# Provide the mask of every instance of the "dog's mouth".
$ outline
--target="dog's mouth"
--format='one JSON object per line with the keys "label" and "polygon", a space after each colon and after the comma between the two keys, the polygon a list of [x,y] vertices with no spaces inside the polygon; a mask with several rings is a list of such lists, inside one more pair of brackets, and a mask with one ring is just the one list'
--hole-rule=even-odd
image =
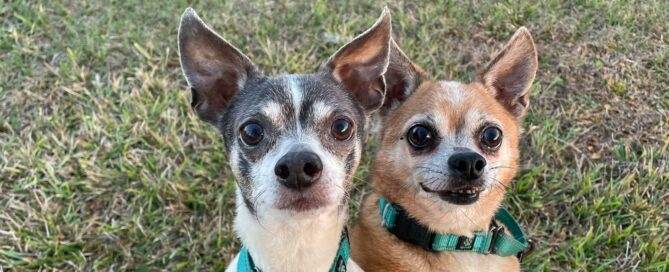
{"label": "dog's mouth", "polygon": [[318,209],[326,206],[330,204],[330,198],[327,193],[327,188],[321,184],[317,184],[303,191],[286,190],[282,192],[275,207],[281,210],[286,210],[296,212],[304,212]]}
{"label": "dog's mouth", "polygon": [[429,188],[422,183],[420,183],[421,188],[425,191],[429,193],[433,193],[438,195],[441,199],[450,203],[458,205],[467,205],[475,203],[479,199],[480,193],[484,191],[486,187],[480,186],[472,186],[470,185],[464,186],[454,189],[437,190]]}
{"label": "dog's mouth", "polygon": [[327,205],[327,201],[322,198],[306,197],[299,197],[295,198],[282,198],[277,204],[277,208],[281,210],[286,210],[298,212],[303,212],[317,209],[323,207]]}

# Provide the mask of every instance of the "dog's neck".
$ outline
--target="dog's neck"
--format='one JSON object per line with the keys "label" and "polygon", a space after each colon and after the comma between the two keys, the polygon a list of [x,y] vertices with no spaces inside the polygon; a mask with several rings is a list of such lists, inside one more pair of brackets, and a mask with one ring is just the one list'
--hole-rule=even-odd
{"label": "dog's neck", "polygon": [[300,215],[289,215],[287,212],[264,214],[262,218],[252,214],[243,202],[239,191],[237,197],[237,215],[235,221],[235,229],[243,244],[247,247],[254,262],[262,271],[328,271],[336,256],[342,232],[347,222],[347,208],[346,203],[342,206],[326,207],[319,210]]}
{"label": "dog's neck", "polygon": [[[376,199],[380,195],[405,210],[408,214],[433,231],[440,233],[445,233],[463,236],[471,236],[474,232],[481,231],[487,231],[493,219],[495,212],[500,204],[493,201],[485,201],[483,197],[479,202],[465,206],[456,205],[447,203],[435,196],[431,196],[427,193],[419,190],[414,191],[405,187],[399,188],[393,188],[387,185],[392,182],[385,181],[381,178],[390,178],[374,175],[373,182],[377,194]],[[495,190],[488,190],[483,193],[494,194],[499,192]],[[403,184],[405,183],[393,182],[391,184]],[[415,195],[420,193],[421,197]]]}

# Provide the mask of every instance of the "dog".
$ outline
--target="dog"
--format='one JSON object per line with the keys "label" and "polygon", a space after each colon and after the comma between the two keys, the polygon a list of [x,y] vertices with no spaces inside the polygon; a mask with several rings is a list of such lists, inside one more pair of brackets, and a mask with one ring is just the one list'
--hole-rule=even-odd
{"label": "dog", "polygon": [[476,81],[468,84],[452,81],[430,81],[420,67],[411,62],[393,40],[391,44],[390,64],[386,73],[387,93],[382,112],[383,123],[378,150],[373,163],[372,184],[373,192],[363,200],[358,222],[351,232],[352,256],[365,271],[515,271],[520,270],[519,257],[528,245],[524,235],[505,209],[498,209],[518,168],[521,121],[529,106],[529,90],[534,79],[538,65],[537,52],[531,35],[526,28],[519,28],[501,52],[487,66]]}
{"label": "dog", "polygon": [[348,190],[355,171],[360,161],[368,116],[382,106],[385,94],[385,81],[383,77],[389,62],[391,30],[390,12],[386,9],[372,27],[341,48],[313,74],[297,74],[274,76],[264,76],[248,57],[216,33],[201,20],[193,9],[187,8],[181,18],[178,39],[181,67],[191,89],[192,101],[191,106],[198,117],[218,128],[222,135],[230,167],[236,180],[236,214],[234,227],[243,245],[242,251],[230,262],[227,271],[347,271],[360,270],[349,257],[348,238],[346,231]]}

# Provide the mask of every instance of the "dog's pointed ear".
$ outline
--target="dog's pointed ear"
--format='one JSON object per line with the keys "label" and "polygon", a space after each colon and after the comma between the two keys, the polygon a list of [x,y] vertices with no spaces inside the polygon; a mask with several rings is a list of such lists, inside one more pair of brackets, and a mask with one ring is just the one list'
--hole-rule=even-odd
{"label": "dog's pointed ear", "polygon": [[385,100],[381,109],[381,114],[386,115],[395,109],[415,91],[424,79],[425,75],[424,71],[410,60],[397,44],[391,37],[389,64],[388,68],[384,76],[386,83],[386,93]]}
{"label": "dog's pointed ear", "polygon": [[354,96],[368,112],[376,111],[382,105],[385,93],[385,84],[383,75],[386,71],[389,60],[389,45],[391,34],[391,18],[389,9],[386,7],[383,11],[382,15],[372,27],[341,48],[329,59],[324,68]]}
{"label": "dog's pointed ear", "polygon": [[534,42],[530,33],[525,27],[521,27],[516,32],[504,48],[488,65],[480,76],[480,81],[495,95],[496,99],[518,118],[521,118],[527,111],[529,104],[529,90],[535,77],[538,66],[538,60]]}
{"label": "dog's pointed ear", "polygon": [[182,70],[191,88],[192,96],[191,105],[200,118],[211,123],[216,123],[223,114],[234,96],[244,85],[249,78],[259,73],[254,64],[236,48],[226,41],[212,30],[201,20],[193,9],[187,8],[181,18],[178,36],[179,51]]}

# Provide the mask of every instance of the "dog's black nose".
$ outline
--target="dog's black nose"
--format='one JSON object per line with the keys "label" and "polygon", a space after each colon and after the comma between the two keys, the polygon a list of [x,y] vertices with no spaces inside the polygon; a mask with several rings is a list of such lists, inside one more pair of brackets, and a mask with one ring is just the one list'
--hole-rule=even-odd
{"label": "dog's black nose", "polygon": [[300,190],[307,188],[317,181],[322,171],[322,163],[318,155],[312,152],[300,151],[302,152],[290,152],[283,156],[278,162],[275,167],[275,173],[281,183],[288,188]]}
{"label": "dog's black nose", "polygon": [[484,157],[475,152],[466,152],[464,153],[458,153],[451,156],[448,160],[448,164],[452,173],[455,175],[468,180],[473,180],[479,178],[483,173],[486,165],[486,161]]}

